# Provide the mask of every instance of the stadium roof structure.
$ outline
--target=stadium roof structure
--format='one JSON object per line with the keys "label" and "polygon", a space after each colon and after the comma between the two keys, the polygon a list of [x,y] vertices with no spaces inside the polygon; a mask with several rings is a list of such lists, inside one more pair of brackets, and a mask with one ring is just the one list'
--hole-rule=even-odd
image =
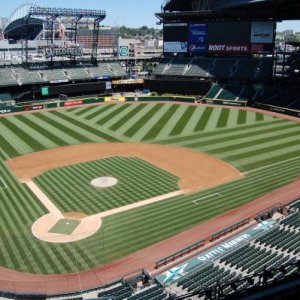
{"label": "stadium roof structure", "polygon": [[45,7],[36,4],[26,3],[16,8],[9,18],[8,23],[4,31],[7,38],[20,39],[24,39],[25,35],[29,34],[28,39],[34,39],[36,35],[40,32],[43,27],[43,19],[51,18],[54,19],[58,17],[69,17],[74,18],[78,21],[84,18],[89,18],[95,20],[99,22],[103,20],[106,16],[106,12],[102,10],[80,9],[59,8],[49,7]]}
{"label": "stadium roof structure", "polygon": [[230,20],[234,19],[245,20],[272,20],[276,21],[291,20],[300,20],[299,10],[300,11],[300,0],[166,0],[162,6],[162,12],[155,14],[158,18],[164,21],[183,20],[206,20],[215,19]]}

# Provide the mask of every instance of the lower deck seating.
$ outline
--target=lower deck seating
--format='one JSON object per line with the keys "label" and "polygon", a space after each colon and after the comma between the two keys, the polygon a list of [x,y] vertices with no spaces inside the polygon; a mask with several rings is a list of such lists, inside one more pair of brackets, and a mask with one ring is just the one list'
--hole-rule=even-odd
{"label": "lower deck seating", "polygon": [[165,299],[167,295],[164,291],[164,288],[156,284],[153,285],[149,287],[145,287],[141,290],[129,297],[128,300],[158,300]]}
{"label": "lower deck seating", "polygon": [[122,282],[114,286],[112,286],[98,293],[98,297],[108,296],[112,296],[115,297],[116,300],[121,300],[127,298],[129,298],[132,294],[132,289],[126,282]]}

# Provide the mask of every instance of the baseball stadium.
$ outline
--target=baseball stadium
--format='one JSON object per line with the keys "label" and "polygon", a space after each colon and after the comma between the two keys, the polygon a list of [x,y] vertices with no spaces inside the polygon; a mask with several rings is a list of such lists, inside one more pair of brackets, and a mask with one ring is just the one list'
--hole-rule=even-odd
{"label": "baseball stadium", "polygon": [[[156,16],[163,28],[163,54],[148,77],[132,80],[123,65],[132,65],[133,58],[99,59],[100,25],[106,16],[106,11],[45,7],[31,4],[22,6],[13,13],[4,31],[7,40],[23,40],[22,63],[0,63],[0,240],[0,299],[114,299],[118,300],[211,299],[298,299],[300,288],[300,75],[300,43],[287,43],[281,51],[274,46],[277,22],[299,19],[300,3],[293,0],[185,0],[165,0]],[[90,24],[93,43],[90,49],[82,48],[76,38],[81,19]],[[38,37],[44,39],[40,51],[44,56],[41,62],[32,62],[30,44]],[[76,20],[70,25],[62,25],[64,18]],[[68,43],[59,43],[56,38],[69,38]],[[142,63],[154,62],[148,58],[142,58]],[[150,92],[142,93],[136,88]]]}

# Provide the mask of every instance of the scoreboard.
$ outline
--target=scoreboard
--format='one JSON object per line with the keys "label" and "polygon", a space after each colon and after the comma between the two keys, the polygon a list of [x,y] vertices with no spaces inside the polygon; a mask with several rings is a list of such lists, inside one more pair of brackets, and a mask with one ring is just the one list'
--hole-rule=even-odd
{"label": "scoreboard", "polygon": [[234,53],[238,54],[245,53],[253,54],[258,53],[272,53],[274,45],[275,31],[275,23],[271,21],[239,21],[224,21],[220,22],[205,22],[183,23],[168,23],[164,24],[164,53],[171,53]]}

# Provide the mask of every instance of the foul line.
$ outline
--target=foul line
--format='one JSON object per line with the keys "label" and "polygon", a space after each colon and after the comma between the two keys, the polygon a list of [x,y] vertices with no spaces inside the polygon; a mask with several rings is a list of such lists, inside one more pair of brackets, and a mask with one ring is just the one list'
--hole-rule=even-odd
{"label": "foul line", "polygon": [[2,178],[0,176],[1,183],[2,181],[2,186],[0,186],[1,191],[3,189],[7,189],[8,187]]}
{"label": "foul line", "polygon": [[261,170],[274,166],[286,163],[287,162],[295,160],[300,158],[300,156],[296,156],[298,157],[295,157],[282,161],[271,164],[261,167],[251,170],[244,172],[243,174],[247,175],[248,174]]}
{"label": "foul line", "polygon": [[101,218],[109,216],[122,212],[126,211],[140,207],[150,204],[165,200],[177,196],[184,194],[183,191],[179,190],[180,191],[177,191],[162,195],[158,196],[148,199],[137,202],[124,206],[117,208],[112,209],[107,211],[96,214],[98,216]]}
{"label": "foul line", "polygon": [[54,214],[60,217],[61,218],[63,218],[63,214],[60,211],[53,203],[44,193],[33,181],[29,181],[25,183],[28,187],[35,195],[50,213]]}
{"label": "foul line", "polygon": [[199,205],[198,204],[197,202],[205,199],[211,198],[217,196],[218,196],[217,198],[223,197],[223,195],[219,193],[215,193],[213,194],[199,198],[196,199],[192,201],[195,205]]}

